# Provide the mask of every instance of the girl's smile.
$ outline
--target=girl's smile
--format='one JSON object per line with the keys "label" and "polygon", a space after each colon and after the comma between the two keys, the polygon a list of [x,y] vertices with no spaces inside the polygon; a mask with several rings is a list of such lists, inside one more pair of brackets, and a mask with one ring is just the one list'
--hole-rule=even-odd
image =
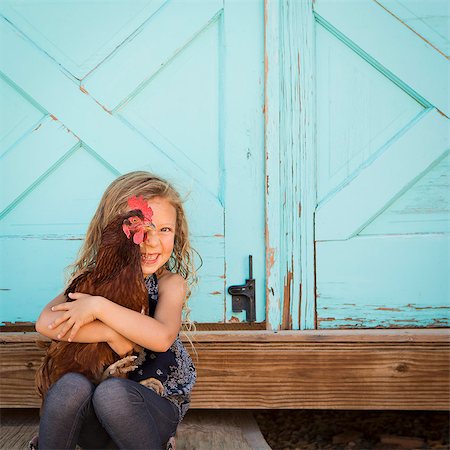
{"label": "girl's smile", "polygon": [[150,254],[142,253],[141,256],[141,260],[143,264],[151,265],[155,263],[156,263],[157,260],[159,256],[159,254]]}

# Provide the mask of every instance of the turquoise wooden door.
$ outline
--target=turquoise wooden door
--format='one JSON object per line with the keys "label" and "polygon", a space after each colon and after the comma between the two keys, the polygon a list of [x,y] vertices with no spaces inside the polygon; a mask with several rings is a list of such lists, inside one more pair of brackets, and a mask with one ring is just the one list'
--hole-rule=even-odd
{"label": "turquoise wooden door", "polygon": [[169,178],[187,199],[186,204],[194,245],[203,260],[198,288],[190,299],[191,319],[200,322],[220,322],[245,320],[245,315],[233,313],[227,287],[232,284],[242,284],[248,276],[248,254],[253,255],[253,273],[257,283],[257,322],[265,319],[264,215],[263,92],[264,63],[263,44],[264,22],[261,1],[117,0],[80,2],[70,1],[10,1],[0,2],[0,90],[1,99],[0,160],[1,194],[0,198],[1,248],[1,322],[34,322],[44,305],[63,288],[63,267],[73,261],[91,217],[106,186],[120,174],[134,170],[148,170]]}
{"label": "turquoise wooden door", "polygon": [[448,326],[450,321],[449,258],[450,207],[449,102],[448,19],[448,2],[382,1],[350,1],[316,0],[313,7],[315,16],[317,137],[317,207],[315,213],[316,266],[316,328],[431,327]]}

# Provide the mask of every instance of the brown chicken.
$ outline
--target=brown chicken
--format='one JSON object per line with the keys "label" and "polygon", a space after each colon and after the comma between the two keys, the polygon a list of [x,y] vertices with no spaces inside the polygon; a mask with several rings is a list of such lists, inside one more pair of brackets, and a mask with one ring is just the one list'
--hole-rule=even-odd
{"label": "brown chicken", "polygon": [[[145,239],[146,227],[155,227],[151,222],[152,211],[142,199],[131,198],[128,202],[129,206],[137,208],[119,216],[106,226],[102,233],[101,240],[94,268],[83,273],[76,277],[65,291],[66,301],[75,301],[67,297],[69,292],[79,292],[102,296],[122,306],[148,315],[148,293],[142,273],[139,243]],[[126,378],[128,372],[142,362],[144,353],[142,347],[135,346],[135,351],[139,353],[139,358],[132,350],[123,358],[113,351],[106,342],[92,343],[81,343],[52,340],[41,365],[36,373],[35,382],[36,389],[43,400],[51,385],[68,372],[77,372],[83,374],[95,384],[112,375]],[[161,384],[158,380],[148,379],[141,383],[161,394]]]}

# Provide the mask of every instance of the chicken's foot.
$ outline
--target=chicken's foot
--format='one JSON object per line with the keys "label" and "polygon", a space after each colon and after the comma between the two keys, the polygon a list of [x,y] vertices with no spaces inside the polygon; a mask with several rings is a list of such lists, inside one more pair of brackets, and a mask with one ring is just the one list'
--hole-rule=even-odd
{"label": "chicken's foot", "polygon": [[123,358],[119,360],[107,367],[103,373],[100,381],[103,381],[108,378],[112,376],[121,377],[127,373],[136,369],[138,366],[133,364],[133,363],[137,357],[136,355],[131,355]]}
{"label": "chicken's foot", "polygon": [[162,384],[158,379],[154,378],[148,378],[144,380],[141,380],[139,383],[150,389],[154,390],[155,392],[161,396],[162,396],[163,392],[164,392],[164,388]]}

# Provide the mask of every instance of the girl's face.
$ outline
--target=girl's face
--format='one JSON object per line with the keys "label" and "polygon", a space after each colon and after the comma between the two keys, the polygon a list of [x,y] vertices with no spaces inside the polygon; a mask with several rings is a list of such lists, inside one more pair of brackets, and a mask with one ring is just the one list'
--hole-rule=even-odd
{"label": "girl's face", "polygon": [[168,261],[172,253],[174,245],[176,221],[177,216],[175,207],[167,200],[161,197],[154,197],[147,202],[153,211],[152,221],[157,229],[148,230],[145,240],[140,244],[141,260],[141,265],[144,277],[154,273]]}

